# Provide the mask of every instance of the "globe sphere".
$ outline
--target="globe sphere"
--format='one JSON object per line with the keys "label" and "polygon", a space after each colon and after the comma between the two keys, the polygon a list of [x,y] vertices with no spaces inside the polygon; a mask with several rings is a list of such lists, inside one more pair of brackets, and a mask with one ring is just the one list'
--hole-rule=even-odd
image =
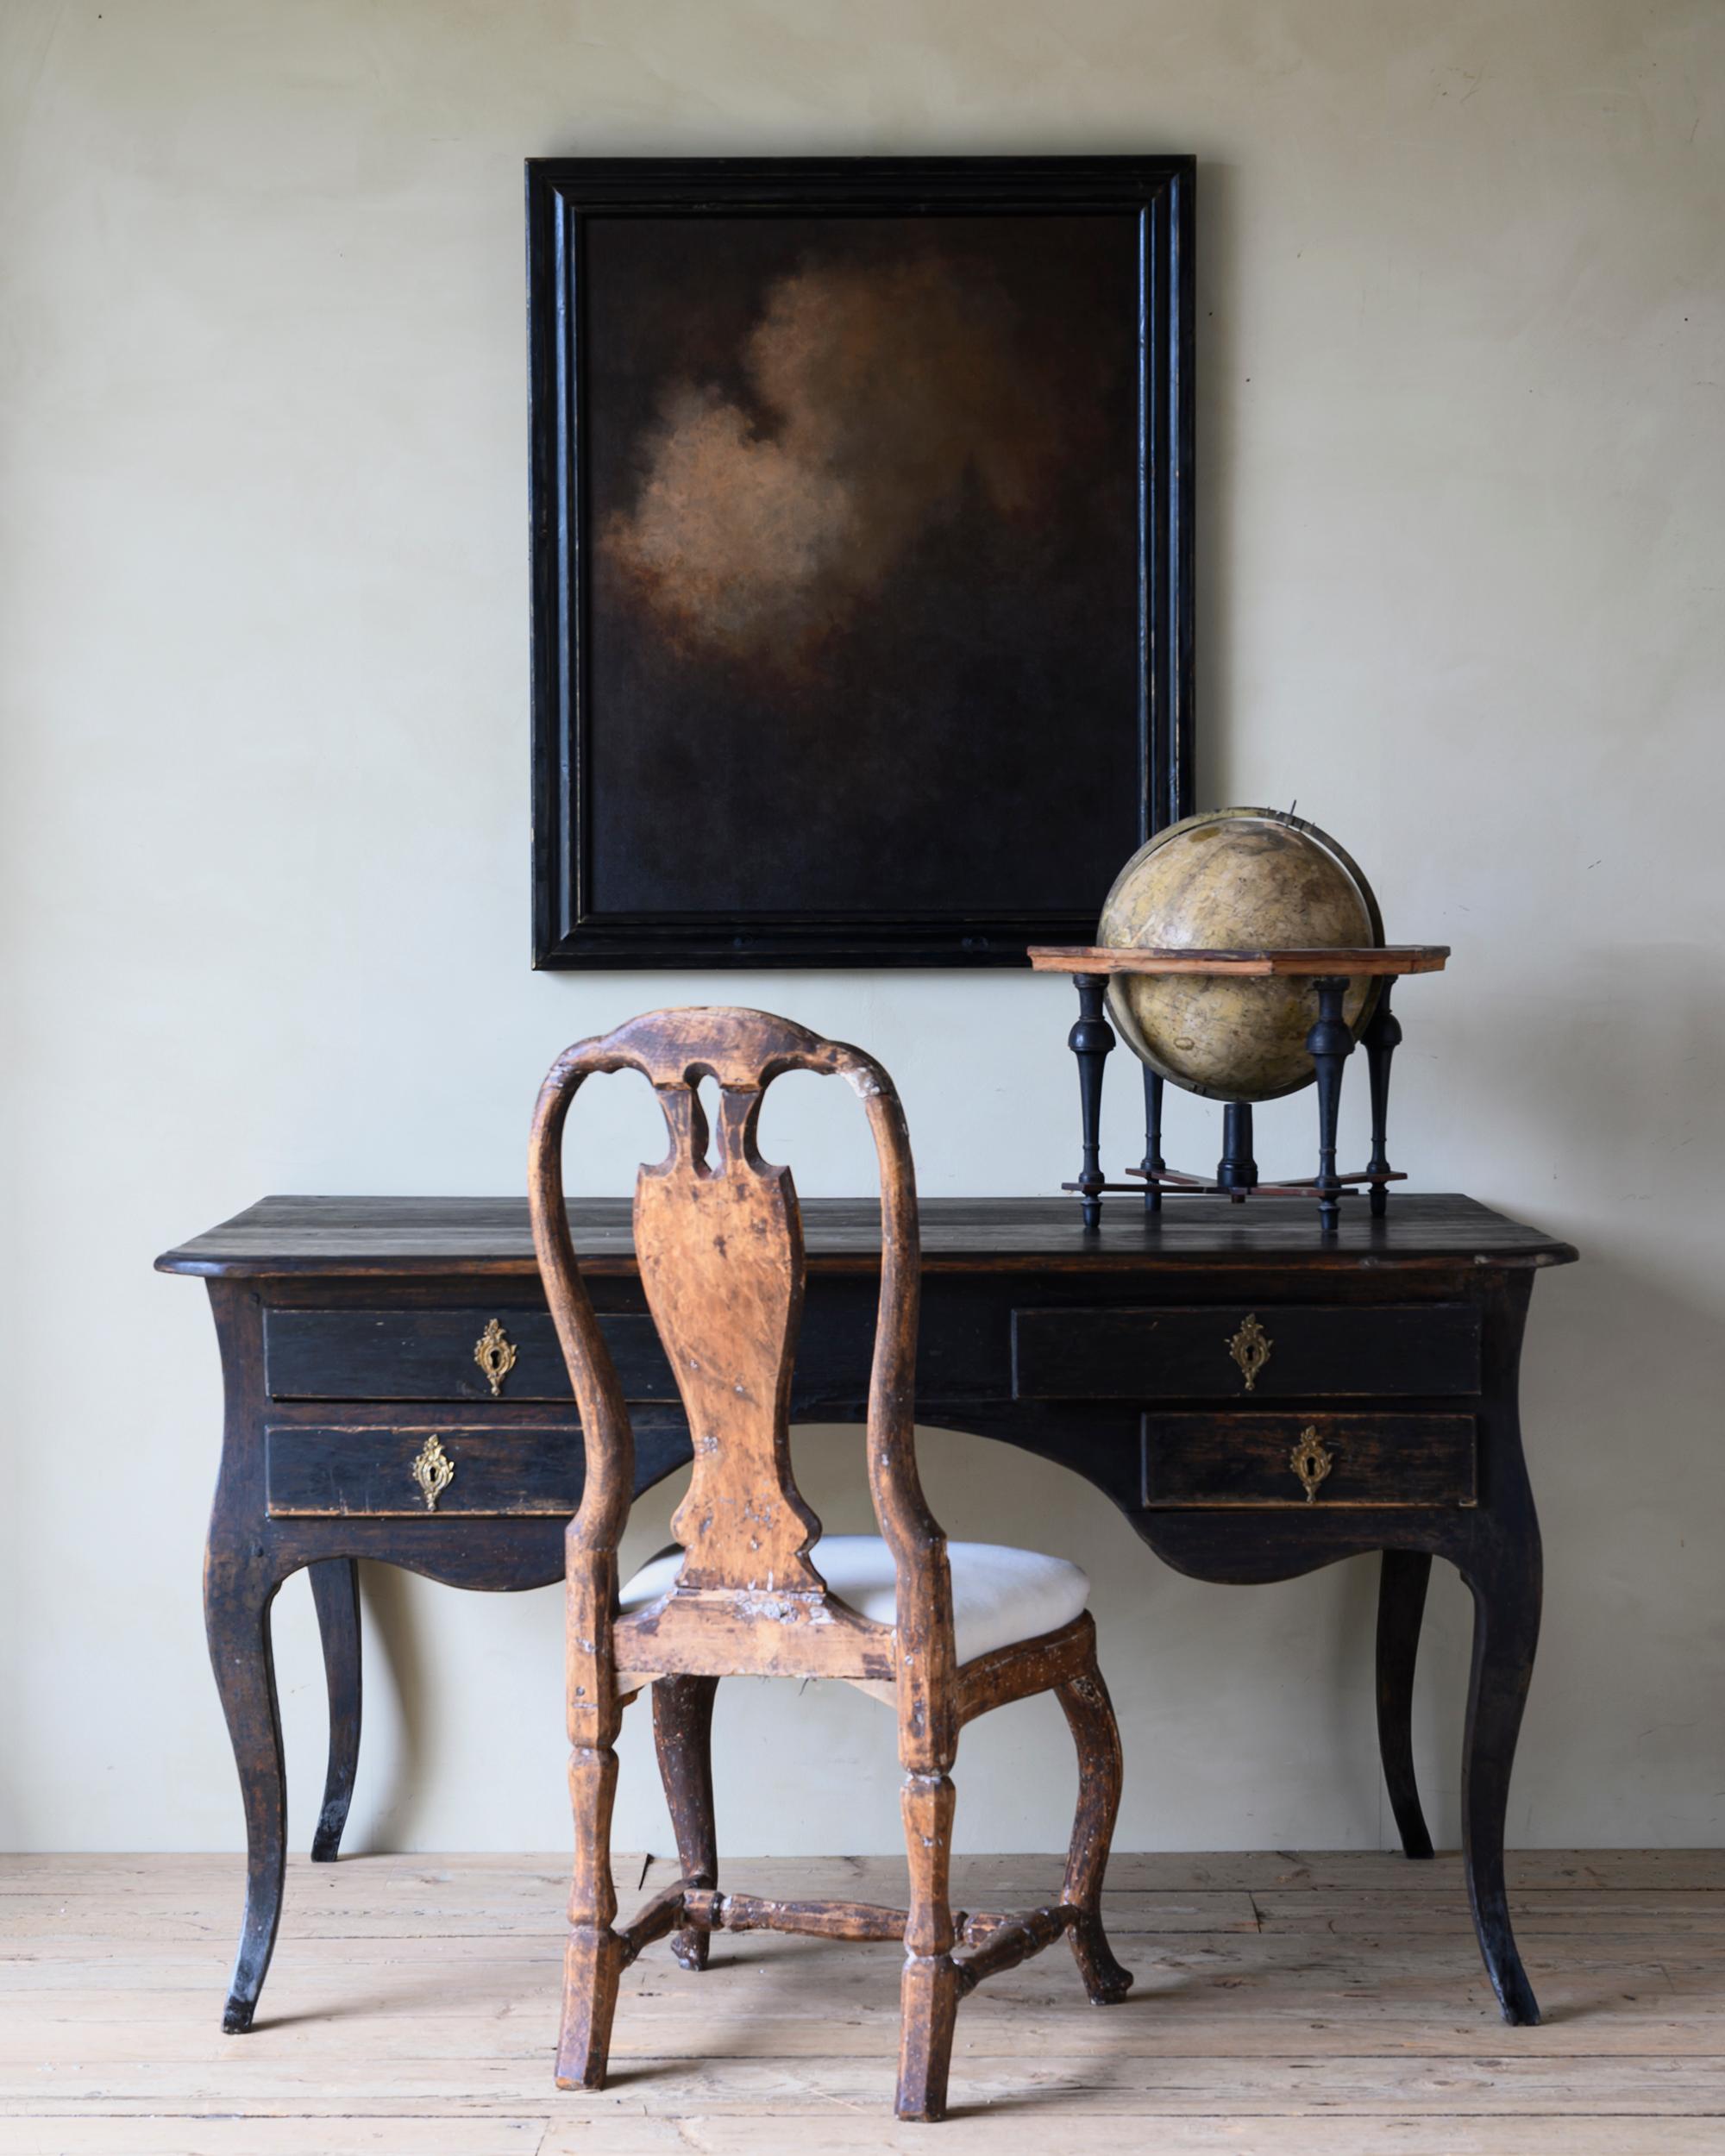
{"label": "globe sphere", "polygon": [[[1189,818],[1157,833],[1126,863],[1104,903],[1097,942],[1109,947],[1245,950],[1382,945],[1383,927],[1376,900],[1358,868],[1336,843],[1312,824],[1270,809],[1233,808]],[[1107,1005],[1117,1031],[1140,1059],[1161,1076],[1201,1097],[1253,1104],[1293,1093],[1313,1081],[1314,1069],[1304,1043],[1317,1011],[1310,980],[1282,977],[1115,975],[1110,980]],[[1357,1038],[1369,1018],[1379,988],[1375,979],[1351,978],[1343,1012]]]}

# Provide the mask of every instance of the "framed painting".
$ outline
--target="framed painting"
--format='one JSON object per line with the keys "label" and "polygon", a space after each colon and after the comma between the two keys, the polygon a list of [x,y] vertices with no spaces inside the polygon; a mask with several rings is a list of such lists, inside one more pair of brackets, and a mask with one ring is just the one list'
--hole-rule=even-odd
{"label": "framed painting", "polygon": [[535,964],[543,967],[1023,964],[1026,943],[1088,941],[1113,873],[1153,830],[1189,812],[1192,718],[1193,160],[1121,157],[530,161],[528,169],[533,604]]}

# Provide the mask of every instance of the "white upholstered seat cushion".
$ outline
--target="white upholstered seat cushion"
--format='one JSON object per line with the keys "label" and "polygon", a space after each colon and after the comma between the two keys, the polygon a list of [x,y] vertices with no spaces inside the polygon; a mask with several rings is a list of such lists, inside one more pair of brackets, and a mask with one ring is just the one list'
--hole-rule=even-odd
{"label": "white upholstered seat cushion", "polygon": [[[957,1659],[961,1664],[1013,1642],[1057,1630],[1080,1616],[1088,1604],[1089,1580],[1078,1566],[1061,1558],[1004,1545],[951,1542],[947,1545],[952,1578]],[[834,1594],[862,1614],[888,1626],[895,1621],[895,1577],[892,1556],[878,1536],[833,1535],[823,1537],[808,1555]],[[647,1605],[670,1590],[684,1555],[680,1549],[649,1559],[622,1588],[619,1604],[624,1612]]]}

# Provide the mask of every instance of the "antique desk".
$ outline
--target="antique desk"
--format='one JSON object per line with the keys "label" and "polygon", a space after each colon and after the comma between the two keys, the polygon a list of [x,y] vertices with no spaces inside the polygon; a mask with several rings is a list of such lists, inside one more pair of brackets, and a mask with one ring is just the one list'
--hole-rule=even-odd
{"label": "antique desk", "polygon": [[[1507,2021],[1539,2019],[1509,1922],[1502,1856],[1508,1789],[1540,1624],[1541,1545],[1518,1431],[1517,1367],[1534,1271],[1575,1259],[1575,1250],[1459,1196],[1400,1196],[1376,1219],[1363,1201],[1345,1205],[1339,1233],[1320,1239],[1305,1208],[1188,1201],[1151,1217],[1123,1205],[1088,1232],[1068,1199],[925,1201],[919,1420],[1009,1442],[1087,1477],[1120,1508],[1152,1552],[1182,1571],[1214,1582],[1272,1582],[1364,1551],[1383,1551],[1377,1643],[1378,1724],[1383,1770],[1406,1854],[1432,1853],[1413,1774],[1409,1698],[1432,1557],[1452,1562],[1471,1589],[1476,1614],[1462,1789],[1466,1873],[1481,1951]],[[245,1915],[224,2026],[249,2027],[279,1926],[286,1841],[283,1757],[270,1644],[270,1603],[287,1575],[310,1567],[328,1672],[331,1736],[326,1792],[311,1855],[336,1858],[354,1779],[361,1722],[357,1557],[396,1564],[456,1587],[519,1590],[561,1578],[562,1528],[582,1485],[580,1431],[536,1269],[524,1200],[274,1198],[159,1259],[159,1269],[207,1277],[223,1362],[227,1422],[205,1564],[208,1641],[241,1777],[249,1849]],[[804,1203],[810,1270],[793,1401],[800,1421],[862,1420],[878,1274],[875,1206],[813,1199]],[[636,1419],[640,1489],[688,1461],[687,1432],[633,1268],[627,1200],[575,1206],[575,1242]]]}

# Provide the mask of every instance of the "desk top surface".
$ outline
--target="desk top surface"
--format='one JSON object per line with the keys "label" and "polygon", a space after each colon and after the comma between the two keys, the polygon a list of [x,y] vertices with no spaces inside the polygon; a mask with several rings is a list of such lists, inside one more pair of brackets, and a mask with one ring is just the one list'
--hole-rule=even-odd
{"label": "desk top surface", "polygon": [[[1364,1196],[1345,1200],[1339,1233],[1322,1238],[1314,1205],[1297,1199],[1266,1198],[1236,1206],[1214,1198],[1169,1199],[1160,1216],[1147,1215],[1134,1195],[1110,1200],[1099,1230],[1085,1231],[1073,1198],[927,1198],[920,1205],[924,1270],[948,1272],[1152,1270],[1202,1266],[1359,1269],[1468,1265],[1524,1268],[1569,1263],[1579,1255],[1572,1245],[1507,1218],[1463,1195],[1396,1193],[1383,1220],[1371,1219]],[[155,1261],[159,1270],[217,1277],[456,1275],[533,1276],[536,1272],[524,1198],[272,1195]],[[871,1269],[879,1261],[878,1207],[872,1200],[807,1198],[801,1202],[811,1271]],[[586,1269],[599,1274],[634,1271],[629,1199],[576,1200],[570,1206],[576,1249]]]}

